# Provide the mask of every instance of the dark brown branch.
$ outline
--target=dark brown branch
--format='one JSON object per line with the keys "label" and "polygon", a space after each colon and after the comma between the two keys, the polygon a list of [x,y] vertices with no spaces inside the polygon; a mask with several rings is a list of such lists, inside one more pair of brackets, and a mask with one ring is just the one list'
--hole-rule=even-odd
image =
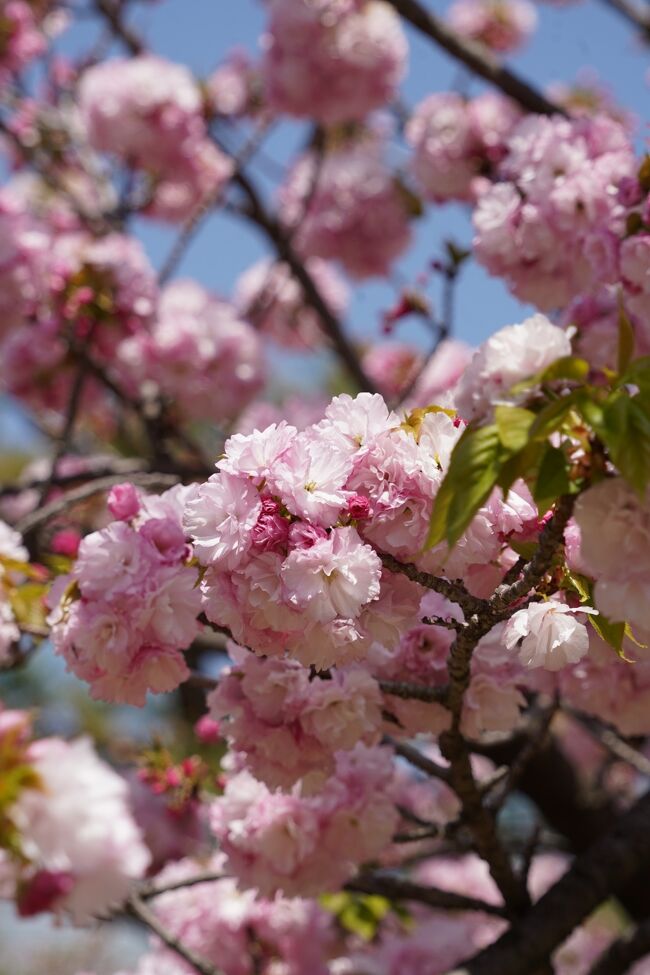
{"label": "dark brown branch", "polygon": [[453,602],[457,603],[468,614],[484,611],[488,605],[486,601],[472,596],[461,582],[452,582],[444,578],[435,576],[419,569],[412,563],[405,563],[374,546],[385,568],[394,573],[400,573],[422,586],[437,592]]}
{"label": "dark brown branch", "polygon": [[563,545],[564,531],[572,514],[575,502],[575,496],[565,495],[558,500],[553,516],[542,529],[535,554],[523,571],[521,578],[509,585],[500,585],[491,600],[491,605],[496,611],[500,611],[525,596],[540,583],[552,564],[558,549]]}
{"label": "dark brown branch", "polygon": [[122,17],[122,0],[95,0],[96,9],[105,20],[113,33],[122,43],[127,50],[133,55],[138,55],[144,52],[145,46],[141,38],[124,21]]}
{"label": "dark brown branch", "polygon": [[254,186],[241,168],[233,177],[233,182],[239,186],[246,198],[248,206],[246,215],[264,234],[273,246],[280,259],[287,264],[291,272],[302,288],[306,300],[317,313],[324,332],[328,337],[333,347],[350,374],[361,390],[377,392],[375,385],[365,372],[362,366],[356,350],[346,335],[341,323],[326,303],[314,281],[291,243],[289,234],[275,218],[268,212]]}
{"label": "dark brown branch", "polygon": [[127,912],[151,930],[167,947],[181,958],[201,975],[220,975],[219,969],[185,945],[164,926],[153,911],[149,908],[139,896],[133,894],[127,905]]}
{"label": "dark brown branch", "polygon": [[143,884],[138,891],[138,897],[142,900],[149,900],[162,895],[166,893],[184,889],[205,883],[213,883],[218,881],[224,879],[224,875],[210,871],[198,873],[173,882],[157,885],[153,883],[147,884]]}
{"label": "dark brown branch", "polygon": [[225,184],[219,184],[215,190],[205,196],[190,214],[181,228],[179,234],[161,268],[158,275],[158,281],[161,286],[168,281],[177,268],[188,247],[198,232],[204,220],[215,208],[221,200],[231,180],[250,159],[255,155],[264,137],[268,134],[269,124],[264,122],[253,134],[236,157],[232,160],[233,174]]}
{"label": "dark brown branch", "polygon": [[502,65],[498,59],[484,46],[464,39],[455,33],[444,21],[415,0],[388,0],[398,13],[414,27],[441,47],[454,58],[462,63],[474,73],[496,87],[519,104],[527,111],[545,115],[556,114],[566,114],[564,110],[552,102],[540,92],[515,73]]}
{"label": "dark brown branch", "polygon": [[510,929],[492,945],[456,969],[453,975],[528,975],[536,970],[588,915],[604,901],[620,890],[636,876],[646,872],[650,863],[650,845],[648,838],[650,827],[650,792],[644,795],[628,812],[620,816],[613,829],[576,860],[568,871],[537,903],[524,917],[513,923]]}
{"label": "dark brown branch", "polygon": [[403,758],[415,767],[426,773],[428,775],[446,782],[449,781],[449,769],[429,758],[418,749],[407,743],[399,742],[389,736],[385,736],[384,741],[392,747],[396,754]]}
{"label": "dark brown branch", "polygon": [[650,953],[650,919],[627,932],[607,949],[590,970],[589,975],[624,975],[633,964]]}
{"label": "dark brown branch", "polygon": [[389,874],[360,875],[344,887],[351,892],[383,896],[391,900],[406,900],[425,904],[436,909],[480,912],[501,917],[506,916],[505,907],[496,905],[477,899],[420,884]]}
{"label": "dark brown branch", "polygon": [[650,5],[645,4],[645,9],[640,5],[629,0],[602,0],[605,4],[625,19],[630,24],[638,30],[642,38],[646,43],[650,43]]}
{"label": "dark brown branch", "polygon": [[404,682],[381,680],[379,686],[383,693],[401,698],[407,700],[417,700],[432,703],[439,703],[444,706],[447,698],[449,689],[446,685],[435,687]]}

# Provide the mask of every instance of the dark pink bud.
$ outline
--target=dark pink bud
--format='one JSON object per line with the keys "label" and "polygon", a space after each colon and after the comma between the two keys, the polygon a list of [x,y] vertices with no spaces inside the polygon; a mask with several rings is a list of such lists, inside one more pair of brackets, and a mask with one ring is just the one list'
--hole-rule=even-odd
{"label": "dark pink bud", "polygon": [[261,498],[262,512],[267,515],[273,515],[279,513],[280,509],[279,503],[271,497],[267,496]]}
{"label": "dark pink bud", "polygon": [[362,495],[356,494],[348,500],[348,513],[352,519],[361,520],[368,518],[370,513],[370,503],[368,498]]}
{"label": "dark pink bud", "polygon": [[165,780],[168,787],[173,788],[179,787],[182,783],[183,777],[180,771],[176,767],[167,768],[165,775]]}
{"label": "dark pink bud", "polygon": [[70,872],[41,870],[34,875],[20,891],[17,900],[17,907],[20,917],[29,917],[48,910],[54,906],[58,900],[70,893],[75,883],[74,877]]}
{"label": "dark pink bud", "polygon": [[196,723],[194,727],[194,733],[201,742],[205,744],[213,744],[221,738],[221,731],[219,722],[215,720],[206,714],[201,717]]}
{"label": "dark pink bud", "polygon": [[53,536],[50,545],[51,549],[54,553],[72,558],[76,558],[81,540],[81,536],[79,532],[73,529],[66,529],[58,532]]}
{"label": "dark pink bud", "polygon": [[140,502],[137,490],[134,485],[127,482],[116,485],[110,490],[107,501],[107,505],[110,512],[116,520],[129,520],[137,515],[140,509]]}
{"label": "dark pink bud", "polygon": [[625,177],[619,182],[618,193],[618,197],[623,206],[630,207],[638,205],[643,198],[643,191],[638,179],[635,177]]}

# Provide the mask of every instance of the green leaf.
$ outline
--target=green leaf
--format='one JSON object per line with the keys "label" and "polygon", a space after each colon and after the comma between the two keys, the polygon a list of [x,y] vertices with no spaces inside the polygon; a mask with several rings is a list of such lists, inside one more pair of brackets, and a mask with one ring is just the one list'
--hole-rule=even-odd
{"label": "green leaf", "polygon": [[536,475],[545,443],[532,441],[526,444],[524,448],[505,460],[502,464],[497,483],[502,490],[505,497],[515,481],[522,479],[530,483]]}
{"label": "green leaf", "polygon": [[604,641],[615,650],[618,656],[625,661],[630,662],[625,656],[622,646],[626,630],[626,624],[623,622],[612,622],[600,613],[596,615],[590,614],[589,621],[593,628]]}
{"label": "green leaf", "polygon": [[541,373],[540,378],[541,383],[546,383],[561,379],[566,379],[573,380],[577,382],[584,382],[589,375],[590,367],[587,360],[574,356],[566,356],[558,359],[553,362]]}
{"label": "green leaf", "polygon": [[547,444],[543,454],[532,493],[540,514],[545,514],[557,498],[571,491],[572,485],[568,474],[567,459],[562,449]]}
{"label": "green leaf", "polygon": [[9,591],[9,598],[14,615],[19,625],[34,627],[46,627],[47,610],[44,599],[49,587],[40,583],[27,583]]}
{"label": "green leaf", "polygon": [[514,406],[500,405],[495,407],[495,420],[500,441],[509,451],[520,451],[528,441],[530,428],[535,419],[535,414],[529,410]]}
{"label": "green leaf", "polygon": [[533,387],[553,382],[560,379],[565,379],[584,383],[589,373],[589,363],[584,359],[574,356],[565,356],[556,360],[544,369],[512,386],[510,391],[515,394],[521,393]]}
{"label": "green leaf", "polygon": [[446,539],[451,548],[456,543],[472,520],[476,512],[487,499],[497,482],[502,462],[508,455],[502,446],[496,423],[478,428],[467,427],[461,436],[452,454],[448,471],[435,499],[426,547],[431,547]]}
{"label": "green leaf", "polygon": [[635,346],[635,336],[634,329],[621,300],[619,307],[618,322],[618,344],[617,367],[619,373],[624,373],[633,359]]}
{"label": "green leaf", "polygon": [[650,356],[643,356],[630,363],[626,371],[620,378],[619,385],[634,385],[638,387],[642,390],[650,390]]}
{"label": "green leaf", "polygon": [[379,926],[392,909],[391,903],[388,899],[375,895],[359,895],[343,892],[334,894],[322,895],[319,899],[322,907],[326,910],[335,915],[339,923],[344,929],[357,935],[365,941],[370,941],[376,936]]}
{"label": "green leaf", "polygon": [[616,391],[604,406],[602,427],[598,432],[608,450],[611,459],[622,475],[639,494],[643,495],[650,479],[650,414],[645,399],[639,396],[631,397],[622,391]]}
{"label": "green leaf", "polygon": [[544,440],[552,433],[560,429],[565,422],[571,411],[575,409],[579,401],[582,390],[575,390],[567,395],[551,401],[537,414],[533,423],[530,428],[529,435],[531,439]]}

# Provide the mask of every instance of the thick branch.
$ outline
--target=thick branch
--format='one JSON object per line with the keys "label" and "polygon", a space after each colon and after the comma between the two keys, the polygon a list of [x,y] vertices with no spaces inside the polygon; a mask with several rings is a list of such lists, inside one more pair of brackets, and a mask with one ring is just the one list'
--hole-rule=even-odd
{"label": "thick branch", "polygon": [[612,830],[575,861],[570,869],[538,902],[522,919],[512,924],[511,928],[495,943],[455,970],[453,975],[525,975],[536,970],[588,915],[650,865],[650,844],[648,840],[650,825],[650,792],[644,795],[627,813],[621,816]]}
{"label": "thick branch", "polygon": [[606,5],[615,11],[640,32],[642,38],[646,43],[650,43],[650,7],[646,2],[645,9],[630,0],[602,0]]}
{"label": "thick branch", "polygon": [[398,13],[415,28],[431,39],[453,57],[468,67],[471,71],[499,89],[528,111],[545,115],[566,113],[523,79],[500,63],[498,59],[484,46],[461,38],[440,18],[420,4],[417,0],[388,0]]}
{"label": "thick branch", "polygon": [[588,975],[624,975],[634,963],[650,953],[650,919],[628,932],[612,944],[608,950],[604,952],[590,971]]}

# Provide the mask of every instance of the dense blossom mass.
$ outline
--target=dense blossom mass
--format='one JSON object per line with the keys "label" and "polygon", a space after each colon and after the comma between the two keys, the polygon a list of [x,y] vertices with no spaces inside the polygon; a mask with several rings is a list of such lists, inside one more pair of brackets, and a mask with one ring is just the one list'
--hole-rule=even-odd
{"label": "dense blossom mass", "polygon": [[[81,6],[48,0],[7,0],[0,12],[0,147],[7,177],[0,191],[0,422],[14,446],[0,457],[0,891],[21,919],[47,913],[57,925],[87,926],[127,917],[153,934],[147,946],[118,961],[119,975],[520,975],[647,975],[650,699],[650,157],[639,153],[634,118],[596,76],[582,70],[539,91],[500,59],[525,47],[549,16],[528,0],[452,0],[444,12],[412,0],[261,0],[258,43],[221,52],[220,13],[204,14],[215,59],[176,62],[171,44],[190,21],[174,22],[165,58],[152,43],[170,13],[156,0],[102,0]],[[487,274],[527,307],[504,321],[485,289]],[[463,67],[449,76],[419,62],[433,41]],[[19,969],[30,975],[29,945],[21,941]],[[483,340],[474,348],[462,339],[475,322]],[[45,946],[37,964],[54,972],[57,961]],[[637,9],[608,4],[634,21]]]}

